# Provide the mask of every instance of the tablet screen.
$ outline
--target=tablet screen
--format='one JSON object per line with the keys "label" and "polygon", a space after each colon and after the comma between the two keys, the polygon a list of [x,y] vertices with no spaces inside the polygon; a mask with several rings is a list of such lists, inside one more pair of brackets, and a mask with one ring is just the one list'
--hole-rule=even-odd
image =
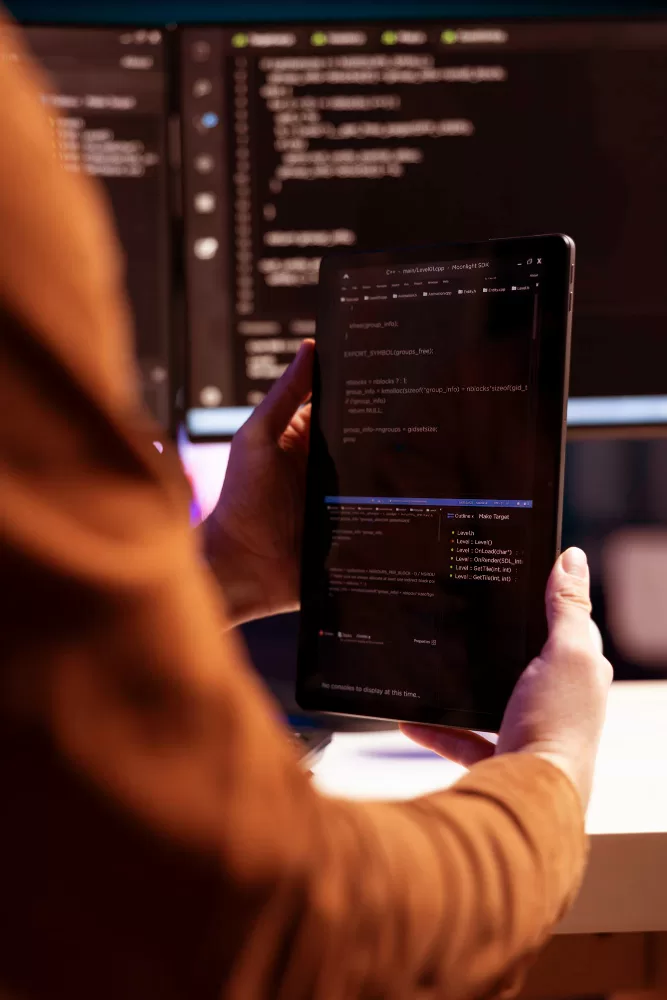
{"label": "tablet screen", "polygon": [[[497,719],[531,650],[533,558],[537,554],[542,573],[555,553],[559,474],[540,484],[540,451],[559,452],[560,430],[548,441],[541,362],[545,315],[554,320],[550,300],[556,283],[567,289],[569,270],[531,239],[468,247],[459,256],[424,259],[387,255],[332,258],[322,271],[322,310],[318,338],[304,579],[301,675],[305,697],[350,713],[442,721],[454,712]],[[567,311],[561,319],[561,378],[552,398],[562,420]],[[545,520],[544,494],[551,493]]]}

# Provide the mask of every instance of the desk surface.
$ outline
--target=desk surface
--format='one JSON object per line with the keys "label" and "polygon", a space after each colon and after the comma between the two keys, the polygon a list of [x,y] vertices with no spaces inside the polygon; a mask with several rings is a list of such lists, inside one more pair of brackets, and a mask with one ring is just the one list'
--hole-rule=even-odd
{"label": "desk surface", "polygon": [[[561,933],[591,933],[653,931],[667,931],[667,682],[617,683],[612,688],[607,721],[601,745],[587,825],[592,842],[589,869],[577,903],[559,929]],[[396,731],[383,733],[337,734],[315,769],[315,782],[324,793],[352,798],[377,799],[402,799],[442,789],[451,784],[463,773],[463,769],[417,747]]]}

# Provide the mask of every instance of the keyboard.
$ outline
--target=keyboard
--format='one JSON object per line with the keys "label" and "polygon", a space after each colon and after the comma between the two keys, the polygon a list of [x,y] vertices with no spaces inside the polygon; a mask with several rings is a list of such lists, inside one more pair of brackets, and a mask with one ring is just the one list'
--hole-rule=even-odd
{"label": "keyboard", "polygon": [[311,768],[318,761],[327,745],[331,742],[332,733],[327,730],[312,728],[301,729],[292,728],[291,733],[300,758],[300,762],[304,768]]}

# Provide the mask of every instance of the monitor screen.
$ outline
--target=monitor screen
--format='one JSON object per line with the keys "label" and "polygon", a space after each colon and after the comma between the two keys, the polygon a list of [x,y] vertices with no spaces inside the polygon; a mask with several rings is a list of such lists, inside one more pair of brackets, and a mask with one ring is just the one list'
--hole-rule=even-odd
{"label": "monitor screen", "polygon": [[170,419],[170,335],[171,257],[169,248],[170,210],[168,199],[167,124],[168,87],[165,33],[157,28],[137,29],[29,26],[26,30],[27,42],[51,82],[52,92],[44,95],[45,102],[61,114],[56,126],[55,146],[65,168],[98,176],[107,190],[126,261],[126,280],[134,317],[138,361],[145,400],[159,422],[166,427]]}
{"label": "monitor screen", "polygon": [[568,233],[578,245],[569,415],[572,424],[667,422],[667,285],[663,278],[667,158],[667,21],[546,21],[493,24],[417,23],[183,28],[180,34],[182,150],[189,345],[188,428],[196,436],[231,435],[290,361],[303,337],[314,333],[318,262],[327,248],[375,248],[555,232]]}

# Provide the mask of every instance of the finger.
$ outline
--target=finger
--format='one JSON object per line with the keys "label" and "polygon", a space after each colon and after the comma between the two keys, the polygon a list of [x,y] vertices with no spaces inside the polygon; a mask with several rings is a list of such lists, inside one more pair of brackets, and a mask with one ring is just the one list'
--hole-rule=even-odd
{"label": "finger", "polygon": [[277,440],[285,430],[301,404],[309,397],[312,387],[312,371],[314,344],[313,340],[304,340],[301,345],[293,361],[250,417],[246,426],[253,433],[259,432]]}
{"label": "finger", "polygon": [[280,446],[285,450],[290,450],[295,449],[306,454],[308,453],[310,438],[310,427],[311,405],[307,404],[299,408],[290,422],[280,439]]}
{"label": "finger", "polygon": [[592,639],[591,623],[590,578],[586,555],[580,548],[569,548],[558,559],[550,575],[546,592],[546,610],[550,636],[556,633],[567,633],[569,637],[588,642]]}
{"label": "finger", "polygon": [[295,436],[299,438],[307,437],[310,426],[310,421],[312,408],[310,402],[299,408],[294,415],[285,432],[286,436]]}
{"label": "finger", "polygon": [[495,745],[476,733],[468,730],[405,723],[400,725],[400,730],[414,742],[453,762],[469,767],[494,755],[495,751]]}

